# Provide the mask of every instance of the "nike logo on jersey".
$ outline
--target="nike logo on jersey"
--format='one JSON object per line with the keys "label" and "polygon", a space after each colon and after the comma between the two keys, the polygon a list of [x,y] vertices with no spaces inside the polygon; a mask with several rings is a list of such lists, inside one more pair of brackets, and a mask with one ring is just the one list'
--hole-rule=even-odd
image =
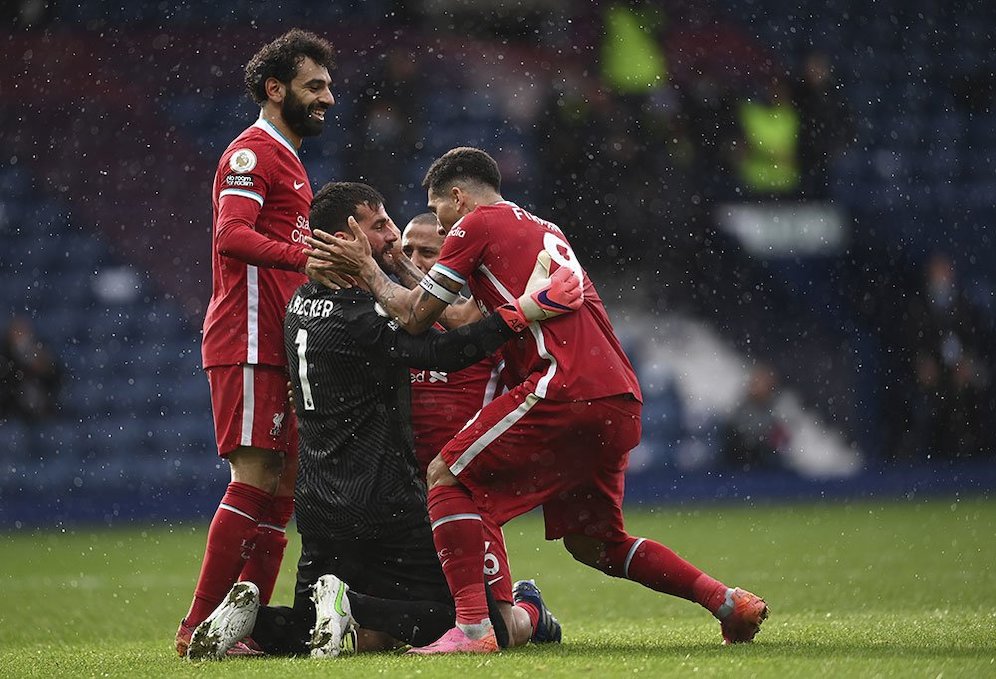
{"label": "nike logo on jersey", "polygon": [[294,185],[294,189],[297,190],[304,186],[306,182],[298,182],[296,181],[292,184]]}
{"label": "nike logo on jersey", "polygon": [[504,576],[499,576],[490,580],[486,583],[490,586],[496,583],[501,580]]}

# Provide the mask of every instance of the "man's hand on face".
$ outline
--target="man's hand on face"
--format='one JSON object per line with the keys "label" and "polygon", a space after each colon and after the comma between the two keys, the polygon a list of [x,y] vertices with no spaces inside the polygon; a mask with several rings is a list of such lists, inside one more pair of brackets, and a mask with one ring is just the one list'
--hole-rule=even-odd
{"label": "man's hand on face", "polygon": [[381,268],[387,273],[395,275],[398,274],[400,264],[399,260],[403,258],[407,259],[407,256],[402,252],[401,243],[401,231],[391,222],[389,228],[394,232],[395,238],[392,247],[384,252],[380,259]]}
{"label": "man's hand on face", "polygon": [[308,256],[332,264],[331,269],[340,274],[347,274],[358,275],[368,266],[377,266],[372,257],[370,244],[366,236],[354,218],[351,215],[348,219],[348,226],[354,238],[349,239],[317,229],[312,232],[312,236],[304,238],[306,243],[311,249],[305,251]]}
{"label": "man's hand on face", "polygon": [[310,279],[319,283],[333,290],[351,288],[355,283],[349,276],[338,273],[334,265],[313,256],[309,256],[305,269],[305,273]]}
{"label": "man's hand on face", "polygon": [[397,274],[398,270],[398,258],[406,256],[397,248],[393,248],[385,252],[384,252],[380,259],[380,263],[382,270],[389,274]]}

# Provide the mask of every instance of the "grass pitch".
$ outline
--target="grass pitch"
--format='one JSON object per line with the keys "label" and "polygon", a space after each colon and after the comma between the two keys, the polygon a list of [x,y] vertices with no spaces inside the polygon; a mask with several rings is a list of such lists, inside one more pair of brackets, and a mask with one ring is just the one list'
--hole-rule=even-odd
{"label": "grass pitch", "polygon": [[[766,598],[773,612],[753,645],[721,647],[718,623],[695,604],[653,593],[632,583],[608,578],[574,563],[558,543],[543,543],[539,516],[526,516],[505,527],[515,577],[536,577],[551,608],[564,625],[564,645],[524,648],[488,656],[417,658],[386,654],[362,655],[321,662],[304,659],[249,659],[193,664],[174,657],[172,635],[188,604],[203,548],[205,524],[0,535],[0,677],[155,677],[166,676],[367,677],[502,676],[800,676],[996,676],[996,501],[947,499],[922,502],[732,508],[630,510],[630,533],[657,538],[721,580],[750,589]],[[290,603],[298,543],[292,538],[274,601]]]}

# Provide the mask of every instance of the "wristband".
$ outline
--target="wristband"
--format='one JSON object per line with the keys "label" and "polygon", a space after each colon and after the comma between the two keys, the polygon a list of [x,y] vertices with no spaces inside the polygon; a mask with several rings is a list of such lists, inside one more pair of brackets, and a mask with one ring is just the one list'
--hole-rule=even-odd
{"label": "wristband", "polygon": [[419,286],[431,295],[448,304],[454,303],[459,297],[458,293],[450,291],[440,284],[434,281],[430,276],[426,275],[420,281]]}

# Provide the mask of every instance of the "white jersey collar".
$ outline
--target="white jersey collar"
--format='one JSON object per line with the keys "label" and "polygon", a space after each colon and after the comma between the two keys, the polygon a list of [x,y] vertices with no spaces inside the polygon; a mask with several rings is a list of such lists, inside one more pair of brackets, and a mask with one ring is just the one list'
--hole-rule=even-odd
{"label": "white jersey collar", "polygon": [[257,127],[263,130],[297,157],[299,158],[298,151],[290,141],[269,121],[264,118],[261,111],[260,116],[252,127]]}

